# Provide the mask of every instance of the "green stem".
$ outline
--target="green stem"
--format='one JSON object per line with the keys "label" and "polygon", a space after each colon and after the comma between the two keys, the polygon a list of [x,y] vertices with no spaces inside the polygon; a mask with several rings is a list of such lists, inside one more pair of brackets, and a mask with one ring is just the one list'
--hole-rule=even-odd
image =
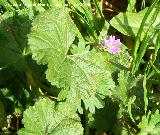
{"label": "green stem", "polygon": [[85,121],[85,131],[84,135],[89,135],[89,131],[88,120],[88,110],[87,110],[84,108]]}

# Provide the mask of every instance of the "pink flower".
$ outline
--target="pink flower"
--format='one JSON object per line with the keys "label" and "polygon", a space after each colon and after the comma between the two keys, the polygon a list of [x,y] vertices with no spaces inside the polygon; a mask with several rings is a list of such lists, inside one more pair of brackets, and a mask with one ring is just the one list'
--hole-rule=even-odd
{"label": "pink flower", "polygon": [[111,35],[108,40],[103,41],[101,45],[101,48],[106,49],[107,49],[108,52],[112,54],[116,54],[121,52],[120,46],[122,43],[121,44],[120,39],[115,40],[117,39],[114,38],[116,37]]}

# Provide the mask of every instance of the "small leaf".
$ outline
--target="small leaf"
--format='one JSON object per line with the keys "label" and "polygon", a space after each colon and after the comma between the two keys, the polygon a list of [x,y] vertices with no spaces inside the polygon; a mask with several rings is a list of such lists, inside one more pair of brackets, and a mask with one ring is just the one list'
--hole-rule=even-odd
{"label": "small leaf", "polygon": [[[142,78],[142,76],[134,77],[136,76],[131,75],[129,71],[128,72],[126,71],[120,71],[120,73],[118,75],[118,81],[119,85],[116,87],[115,91],[112,91],[113,95],[114,96],[121,100],[123,104],[123,105],[127,105],[129,98],[129,94],[131,94],[132,90],[132,88],[136,86],[138,81],[140,81]],[[136,97],[132,96],[135,97],[132,100]]]}
{"label": "small leaf", "polygon": [[46,135],[44,134],[53,135],[67,135],[65,134],[72,135],[83,135],[83,129],[78,116],[72,109],[70,105],[66,103],[61,103],[57,106],[54,104],[56,103],[47,98],[43,98],[36,102],[34,106],[28,108],[24,113],[23,123],[25,128],[21,129],[18,133],[20,135]]}
{"label": "small leaf", "polygon": [[160,117],[159,110],[155,110],[157,111],[153,114],[152,115],[150,111],[147,116],[143,116],[142,119],[142,120],[139,124],[138,126],[141,130],[139,134],[140,135],[149,135],[147,134],[154,135],[158,135],[160,132],[160,124],[159,126],[160,121]]}
{"label": "small leaf", "polygon": [[[2,68],[10,65],[14,65],[16,68],[17,69],[24,69],[26,68],[24,60],[23,53],[24,50],[27,46],[27,37],[26,35],[30,32],[31,22],[31,21],[33,17],[33,13],[29,10],[25,9],[26,10],[21,10],[18,12],[6,12],[1,16],[0,17],[0,57],[2,58],[0,61],[0,68]],[[22,66],[19,66],[20,65]]]}

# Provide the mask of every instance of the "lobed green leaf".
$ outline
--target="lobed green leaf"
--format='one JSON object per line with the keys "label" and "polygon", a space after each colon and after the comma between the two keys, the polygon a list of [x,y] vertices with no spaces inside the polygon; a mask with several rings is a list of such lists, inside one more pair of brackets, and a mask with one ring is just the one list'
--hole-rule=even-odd
{"label": "lobed green leaf", "polygon": [[47,98],[43,98],[36,102],[34,106],[30,107],[24,112],[24,116],[23,121],[25,128],[19,130],[18,134],[21,135],[46,135],[44,134],[53,135],[67,135],[65,134],[72,135],[82,135],[83,133],[83,129],[78,116],[72,109],[70,105],[66,103],[60,103],[57,107],[55,103],[56,102],[54,102]]}

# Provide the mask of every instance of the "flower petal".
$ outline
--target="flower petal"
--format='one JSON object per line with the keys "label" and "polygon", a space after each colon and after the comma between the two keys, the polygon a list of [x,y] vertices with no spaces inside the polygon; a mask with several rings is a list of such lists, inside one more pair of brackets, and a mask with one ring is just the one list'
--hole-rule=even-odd
{"label": "flower petal", "polygon": [[116,39],[118,40],[115,40],[114,45],[116,46],[120,46],[122,43],[121,44],[120,39]]}
{"label": "flower petal", "polygon": [[115,40],[117,39],[114,38],[116,37],[111,35],[108,40],[104,40],[101,44],[101,46],[103,49],[107,49],[109,53],[115,54],[120,52],[121,50],[120,46],[122,43],[121,44],[120,39]]}
{"label": "flower petal", "polygon": [[120,53],[121,50],[120,47],[110,47],[112,48],[108,48],[108,52],[112,54],[115,54]]}

